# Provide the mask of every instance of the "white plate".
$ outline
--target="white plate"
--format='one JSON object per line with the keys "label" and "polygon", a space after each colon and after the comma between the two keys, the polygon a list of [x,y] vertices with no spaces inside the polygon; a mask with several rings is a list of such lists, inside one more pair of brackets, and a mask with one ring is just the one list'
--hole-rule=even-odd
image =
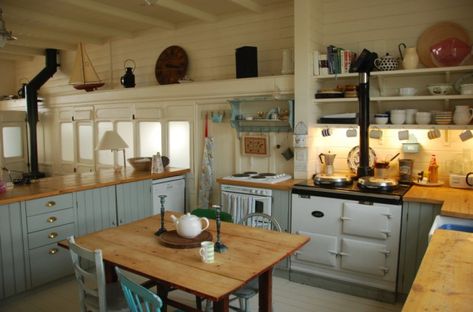
{"label": "white plate", "polygon": [[[360,160],[359,157],[359,147],[358,145],[354,147],[349,151],[347,159],[347,163],[351,171],[356,174],[358,169]],[[370,167],[374,167],[374,163],[375,161],[376,155],[373,149],[370,146],[369,151],[369,165]]]}
{"label": "white plate", "polygon": [[434,183],[426,182],[428,183],[419,182],[415,181],[413,182],[415,185],[431,187],[435,187],[444,185],[444,183],[445,182],[441,181]]}

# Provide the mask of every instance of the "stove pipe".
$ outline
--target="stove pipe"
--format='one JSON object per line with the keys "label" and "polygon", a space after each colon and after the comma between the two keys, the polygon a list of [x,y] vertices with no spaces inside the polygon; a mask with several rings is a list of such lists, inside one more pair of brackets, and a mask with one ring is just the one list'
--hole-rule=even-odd
{"label": "stove pipe", "polygon": [[370,103],[369,86],[369,72],[360,72],[359,75],[358,98],[359,102],[359,119],[360,141],[360,159],[359,166],[357,170],[357,177],[369,176],[373,175],[373,169],[369,167],[369,140],[368,136],[369,120],[369,107]]}
{"label": "stove pipe", "polygon": [[54,74],[56,72],[59,65],[57,62],[57,49],[45,49],[46,65],[28,84],[24,86],[24,90],[26,99],[27,113],[27,117],[29,132],[29,140],[30,166],[29,174],[30,178],[35,179],[42,178],[46,174],[39,172],[38,162],[37,139],[38,106],[38,91],[42,85],[44,85]]}

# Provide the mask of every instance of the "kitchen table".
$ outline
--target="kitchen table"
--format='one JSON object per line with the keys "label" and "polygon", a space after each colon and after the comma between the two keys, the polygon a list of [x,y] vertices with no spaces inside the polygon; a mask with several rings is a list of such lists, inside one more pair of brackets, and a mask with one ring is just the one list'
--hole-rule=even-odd
{"label": "kitchen table", "polygon": [[[113,279],[113,267],[117,266],[145,277],[167,287],[172,287],[186,291],[200,297],[214,301],[214,311],[229,311],[229,295],[255,277],[259,277],[259,311],[271,311],[272,303],[272,270],[273,266],[299,249],[308,242],[309,238],[305,236],[248,227],[230,223],[222,223],[221,230],[221,240],[229,248],[225,253],[215,253],[215,262],[211,264],[203,263],[200,258],[199,248],[181,249],[174,249],[161,245],[154,233],[160,226],[160,215],[150,217],[127,224],[75,238],[79,245],[92,250],[101,249],[106,269],[109,279]],[[170,217],[171,214],[180,215],[180,213],[168,211],[165,216],[165,228],[173,231],[175,227]],[[216,223],[211,219],[209,229],[215,241],[216,235]],[[67,248],[67,242],[62,241],[60,245]],[[190,311],[196,310],[190,307]]]}

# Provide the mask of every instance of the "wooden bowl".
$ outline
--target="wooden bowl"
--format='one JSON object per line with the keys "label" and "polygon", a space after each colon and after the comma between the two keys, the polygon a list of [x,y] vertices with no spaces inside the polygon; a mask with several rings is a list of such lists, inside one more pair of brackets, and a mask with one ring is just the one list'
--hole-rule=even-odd
{"label": "wooden bowl", "polygon": [[136,157],[134,158],[129,158],[128,161],[129,163],[135,170],[140,171],[151,171],[152,158],[150,157]]}

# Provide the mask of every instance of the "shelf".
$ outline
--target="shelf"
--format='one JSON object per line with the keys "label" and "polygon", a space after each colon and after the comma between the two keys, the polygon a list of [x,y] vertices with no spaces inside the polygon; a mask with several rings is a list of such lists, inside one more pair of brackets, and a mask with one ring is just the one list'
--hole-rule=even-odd
{"label": "shelf", "polygon": [[[369,127],[371,128],[376,127],[380,129],[430,129],[437,128],[435,129],[456,130],[466,130],[468,129],[473,130],[473,125],[447,125],[429,124],[425,125],[411,124],[404,124],[400,125],[388,124],[380,125],[382,124],[370,124]],[[358,127],[358,124],[322,124],[318,123],[320,124],[316,124],[316,127],[321,128],[349,128]]]}
{"label": "shelf", "polygon": [[260,119],[255,120],[232,120],[232,124],[237,128],[239,132],[292,132],[292,127],[288,120],[276,120]]}
{"label": "shelf", "polygon": [[[421,95],[419,96],[382,96],[370,97],[371,102],[394,101],[424,101],[447,100],[473,100],[473,95]],[[358,102],[358,98],[331,98],[329,99],[314,99],[314,103],[324,103],[345,102]]]}
{"label": "shelf", "polygon": [[[421,74],[429,75],[437,73],[441,74],[445,73],[462,72],[473,71],[473,66],[469,65],[469,66],[440,67],[434,68],[424,68],[409,70],[403,70],[405,69],[390,71],[374,71],[369,74],[373,77],[391,77],[413,75],[423,75]],[[313,76],[314,79],[320,80],[327,79],[332,80],[340,78],[353,78],[358,77],[358,73],[349,73],[345,74],[331,75],[317,76]]]}

